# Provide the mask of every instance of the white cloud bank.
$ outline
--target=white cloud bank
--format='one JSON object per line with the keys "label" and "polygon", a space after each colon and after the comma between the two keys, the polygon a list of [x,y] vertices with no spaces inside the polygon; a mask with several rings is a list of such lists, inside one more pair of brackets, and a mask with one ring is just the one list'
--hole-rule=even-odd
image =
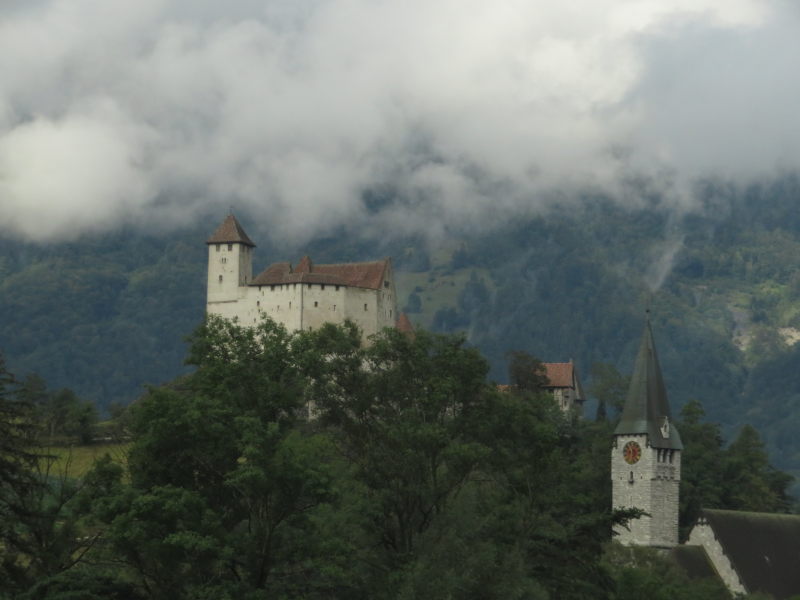
{"label": "white cloud bank", "polygon": [[244,0],[232,4],[209,0],[17,0],[0,4],[0,231],[45,242],[124,223],[181,224],[212,206],[242,206],[281,224],[277,235],[304,237],[337,224],[365,218],[361,199],[364,189],[389,186],[416,207],[411,215],[383,214],[397,227],[437,229],[445,223],[467,225],[560,201],[586,189],[621,194],[620,182],[632,176],[668,178],[676,204],[690,203],[685,185],[698,177],[717,176],[742,181],[800,168],[800,118],[797,114],[800,17],[794,3],[763,0],[565,0],[559,3],[513,0]]}

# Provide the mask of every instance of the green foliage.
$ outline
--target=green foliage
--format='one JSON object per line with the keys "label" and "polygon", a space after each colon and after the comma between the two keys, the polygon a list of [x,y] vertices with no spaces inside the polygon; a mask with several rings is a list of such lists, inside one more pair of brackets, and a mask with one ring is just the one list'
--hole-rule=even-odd
{"label": "green foliage", "polygon": [[638,600],[645,598],[656,600],[730,600],[730,594],[719,579],[707,579],[691,580],[683,570],[679,568],[672,558],[659,553],[659,551],[647,548],[624,547],[612,544],[606,548],[606,563],[614,578],[616,591],[612,597],[616,600]]}
{"label": "green foliage", "polygon": [[685,405],[681,413],[681,420],[677,425],[683,441],[680,522],[682,539],[686,539],[702,508],[715,508],[761,512],[788,512],[791,508],[791,497],[788,490],[794,478],[771,465],[760,437],[753,427],[745,425],[729,447],[725,448],[719,425],[702,421],[705,413],[700,402],[693,400]]}
{"label": "green foliage", "polygon": [[112,572],[106,572],[102,569],[83,566],[79,568],[68,570],[38,582],[27,592],[19,596],[19,600],[140,600],[146,598],[129,582],[123,581],[114,576]]}
{"label": "green foliage", "polygon": [[725,501],[728,506],[741,510],[747,510],[761,512],[788,512],[791,507],[791,499],[788,493],[788,488],[794,478],[770,465],[764,445],[757,431],[751,425],[744,425],[737,437],[727,449],[724,476],[727,486]]}
{"label": "green foliage", "polygon": [[[460,337],[386,330],[362,346],[360,331],[350,323],[291,334],[269,320],[250,329],[211,316],[192,334],[189,359],[197,371],[149,393],[126,413],[133,438],[127,469],[106,455],[79,481],[49,469],[57,463],[44,460],[16,495],[23,510],[4,524],[5,588],[23,598],[121,597],[167,599],[226,598],[352,598],[359,599],[544,598],[721,597],[718,584],[690,581],[672,567],[649,559],[640,563],[603,558],[612,528],[640,515],[640,510],[612,511],[608,450],[613,426],[607,422],[586,422],[560,412],[537,378],[525,385],[541,364],[532,355],[517,354],[522,383],[508,393],[487,382],[488,362]],[[702,423],[702,407],[692,402],[683,412],[684,439],[707,440],[706,453],[687,454],[688,508],[715,496],[722,502],[750,502],[753,490],[785,491],[787,481],[769,466],[758,436],[747,430],[725,451],[716,427]],[[743,497],[729,497],[727,468],[754,472]],[[30,399],[44,395],[44,386],[32,378],[25,392]],[[700,461],[721,458],[715,466]]]}
{"label": "green foliage", "polygon": [[598,415],[602,414],[604,419],[607,414],[607,408],[613,409],[615,414],[620,414],[623,409],[628,388],[630,384],[630,376],[623,376],[613,364],[600,362],[592,365],[590,374],[592,382],[588,389],[589,393],[598,401]]}
{"label": "green foliage", "polygon": [[508,378],[511,385],[517,390],[534,394],[549,384],[545,368],[541,361],[526,352],[515,350],[507,353],[508,365]]}

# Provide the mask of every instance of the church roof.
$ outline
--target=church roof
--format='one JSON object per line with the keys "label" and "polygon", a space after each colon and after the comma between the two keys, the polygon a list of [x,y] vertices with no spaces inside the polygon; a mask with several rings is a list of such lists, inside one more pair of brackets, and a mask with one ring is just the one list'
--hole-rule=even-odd
{"label": "church roof", "polygon": [[765,592],[780,600],[800,593],[800,515],[778,514],[706,509],[701,512],[700,523],[707,522],[746,589],[748,593]]}
{"label": "church roof", "polygon": [[684,545],[680,545],[672,548],[669,552],[669,556],[686,574],[691,579],[718,578],[717,573],[703,546]]}
{"label": "church roof", "polygon": [[252,247],[256,246],[250,239],[239,222],[233,214],[229,214],[222,223],[215,231],[207,241],[206,244],[227,243],[240,243]]}
{"label": "church roof", "polygon": [[288,262],[272,264],[254,279],[250,285],[276,285],[292,283],[313,283],[339,285],[372,289],[380,289],[390,265],[390,259],[369,262],[332,264],[313,264],[310,258],[305,255],[295,269]]}
{"label": "church roof", "polygon": [[621,419],[614,434],[648,434],[650,446],[660,448],[683,449],[679,433],[672,423],[672,417],[651,328],[648,317],[645,328]]}

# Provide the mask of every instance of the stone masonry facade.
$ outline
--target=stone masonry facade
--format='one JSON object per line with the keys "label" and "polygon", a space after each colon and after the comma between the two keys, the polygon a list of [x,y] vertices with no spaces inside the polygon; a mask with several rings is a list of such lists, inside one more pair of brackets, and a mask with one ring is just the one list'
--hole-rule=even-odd
{"label": "stone masonry facade", "polygon": [[[616,436],[611,455],[613,504],[615,508],[639,508],[650,515],[629,522],[628,529],[619,526],[615,529],[617,540],[624,545],[641,545],[668,548],[678,544],[678,517],[680,474],[680,451],[649,447],[647,434]],[[629,441],[636,442],[641,449],[641,458],[633,464],[628,464],[623,455],[623,449]]]}

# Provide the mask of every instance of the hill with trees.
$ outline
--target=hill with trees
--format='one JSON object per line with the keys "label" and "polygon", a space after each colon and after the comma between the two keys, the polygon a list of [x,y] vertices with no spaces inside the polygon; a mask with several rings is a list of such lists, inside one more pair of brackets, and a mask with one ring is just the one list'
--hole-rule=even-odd
{"label": "hill with trees", "polygon": [[[788,177],[774,183],[741,190],[708,183],[699,209],[679,214],[646,194],[637,207],[624,207],[605,198],[593,198],[474,230],[451,230],[441,239],[386,236],[379,239],[347,230],[334,231],[301,248],[277,247],[270,239],[269,224],[244,214],[239,216],[258,245],[255,268],[309,254],[320,262],[363,260],[386,255],[394,256],[400,297],[413,322],[440,332],[461,331],[490,361],[490,377],[505,382],[508,351],[521,349],[550,362],[575,359],[587,387],[597,365],[610,365],[624,375],[630,371],[645,307],[650,306],[671,400],[675,409],[697,399],[730,440],[746,422],[757,427],[778,466],[800,475],[800,445],[794,433],[800,420],[800,277],[795,262],[800,253],[800,217],[796,208],[800,187],[796,178]],[[185,336],[202,320],[205,294],[205,239],[221,217],[213,214],[206,222],[169,234],[157,235],[125,230],[44,246],[7,239],[0,241],[0,346],[15,373],[42,375],[53,389],[69,388],[104,412],[113,404],[125,405],[143,394],[147,384],[159,384],[192,370],[184,365]]]}

